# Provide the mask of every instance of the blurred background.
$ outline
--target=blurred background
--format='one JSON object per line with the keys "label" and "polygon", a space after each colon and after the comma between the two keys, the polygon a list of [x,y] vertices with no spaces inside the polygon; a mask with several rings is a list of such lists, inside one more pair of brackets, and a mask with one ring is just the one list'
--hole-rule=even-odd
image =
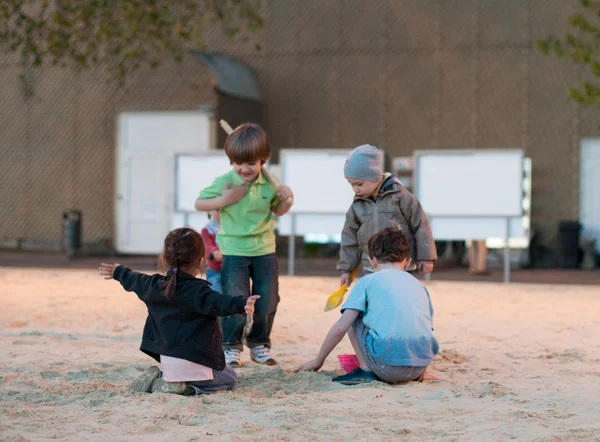
{"label": "blurred background", "polygon": [[[4,4],[0,66],[0,227],[1,265],[39,261],[64,263],[63,259],[121,255],[155,263],[155,253],[118,247],[119,229],[128,229],[138,213],[161,221],[160,232],[180,222],[173,214],[173,192],[157,196],[172,176],[162,177],[161,167],[173,171],[172,154],[221,150],[225,135],[216,124],[223,117],[233,126],[247,120],[262,124],[272,139],[272,164],[278,164],[281,148],[349,149],[368,142],[385,151],[387,170],[398,174],[410,189],[413,152],[418,150],[459,149],[521,149],[530,163],[526,239],[512,250],[514,268],[597,269],[600,247],[592,242],[600,236],[600,112],[589,97],[569,96],[568,90],[594,78],[590,65],[540,50],[539,39],[565,38],[579,30],[570,18],[577,14],[594,19],[594,13],[576,0],[267,0],[222,2],[226,17],[220,16],[218,1],[183,2],[173,17],[191,17],[191,34],[182,36],[179,56],[170,56],[168,47],[157,45],[154,53],[167,52],[158,66],[152,66],[153,48],[127,59],[130,44],[140,39],[149,40],[156,16],[138,25],[146,34],[87,35],[71,21],[63,25],[82,40],[74,42],[41,29],[19,28],[16,9]],[[298,273],[335,273],[336,239],[297,238]],[[465,273],[468,257],[466,241],[438,242],[439,268]],[[77,59],[77,49],[95,41],[109,46],[120,40],[124,42],[115,54],[131,62],[125,70],[113,59],[103,62]],[[123,172],[130,154],[138,158],[143,177],[127,187],[130,196],[122,194]],[[500,267],[502,245],[489,244],[488,268]],[[91,8],[83,26],[100,26],[103,19]],[[45,46],[48,56],[39,62],[27,44]],[[120,1],[111,3],[116,18],[124,5],[161,3]],[[39,2],[25,2],[31,18],[41,16]],[[283,236],[277,249],[285,263],[289,242]],[[561,266],[561,256],[576,254],[576,263]],[[190,2],[207,9],[183,10]],[[53,38],[65,47],[52,51]],[[77,13],[66,11],[64,16],[78,18]],[[169,30],[179,26],[167,20]]]}

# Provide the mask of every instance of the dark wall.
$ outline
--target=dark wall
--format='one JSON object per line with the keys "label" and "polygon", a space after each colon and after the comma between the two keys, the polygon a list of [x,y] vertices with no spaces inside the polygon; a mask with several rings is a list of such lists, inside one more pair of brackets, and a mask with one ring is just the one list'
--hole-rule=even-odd
{"label": "dark wall", "polygon": [[[218,90],[216,91],[217,101],[217,106],[215,114],[218,122],[222,119],[226,120],[234,130],[237,125],[246,122],[251,122],[259,124],[268,131],[268,127],[265,127],[263,116],[263,107],[261,103],[256,101],[241,98],[229,95]],[[217,139],[217,148],[223,149],[227,134],[219,127]]]}

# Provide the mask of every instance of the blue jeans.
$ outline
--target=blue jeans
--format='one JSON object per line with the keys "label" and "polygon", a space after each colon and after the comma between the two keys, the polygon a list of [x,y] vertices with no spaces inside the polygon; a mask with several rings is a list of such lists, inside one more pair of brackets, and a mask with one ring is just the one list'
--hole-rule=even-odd
{"label": "blue jeans", "polygon": [[211,284],[211,288],[216,291],[222,294],[223,292],[222,287],[221,272],[219,272],[215,270],[209,268],[206,272],[206,280]]}
{"label": "blue jeans", "polygon": [[[260,296],[255,305],[254,321],[251,329],[246,338],[247,345],[251,348],[261,345],[271,346],[270,336],[278,304],[280,299],[278,291],[278,281],[279,271],[278,262],[275,254],[254,257],[224,256],[221,274],[224,294],[231,296],[248,296],[249,293]],[[245,315],[235,315],[220,318],[223,335],[223,349],[229,349],[235,348],[243,350],[242,341],[245,322]],[[252,279],[252,288],[249,284]]]}

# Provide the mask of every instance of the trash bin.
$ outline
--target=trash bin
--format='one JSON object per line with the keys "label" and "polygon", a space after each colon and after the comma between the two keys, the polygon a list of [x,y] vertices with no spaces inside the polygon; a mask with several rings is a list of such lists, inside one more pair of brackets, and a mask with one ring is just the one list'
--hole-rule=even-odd
{"label": "trash bin", "polygon": [[582,227],[580,223],[576,221],[563,221],[559,223],[559,267],[563,269],[574,269],[578,268],[579,258],[579,242],[580,232]]}
{"label": "trash bin", "polygon": [[75,210],[70,210],[63,212],[63,250],[68,253],[72,254],[81,247],[81,228],[82,216],[81,211]]}

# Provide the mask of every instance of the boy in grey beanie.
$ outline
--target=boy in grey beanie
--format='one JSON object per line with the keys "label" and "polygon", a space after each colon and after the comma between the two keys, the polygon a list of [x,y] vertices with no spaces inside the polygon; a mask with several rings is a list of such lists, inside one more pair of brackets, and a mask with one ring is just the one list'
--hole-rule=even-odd
{"label": "boy in grey beanie", "polygon": [[349,285],[349,275],[362,264],[363,270],[367,273],[374,272],[368,260],[367,246],[368,239],[376,233],[388,227],[399,227],[411,244],[410,257],[420,273],[430,273],[437,258],[436,248],[426,214],[418,201],[399,181],[396,177],[389,173],[382,173],[382,153],[374,146],[366,144],[356,148],[349,154],[344,167],[344,175],[355,193],[355,197],[346,215],[346,220],[342,233],[339,261],[337,267],[342,274],[339,283]]}

